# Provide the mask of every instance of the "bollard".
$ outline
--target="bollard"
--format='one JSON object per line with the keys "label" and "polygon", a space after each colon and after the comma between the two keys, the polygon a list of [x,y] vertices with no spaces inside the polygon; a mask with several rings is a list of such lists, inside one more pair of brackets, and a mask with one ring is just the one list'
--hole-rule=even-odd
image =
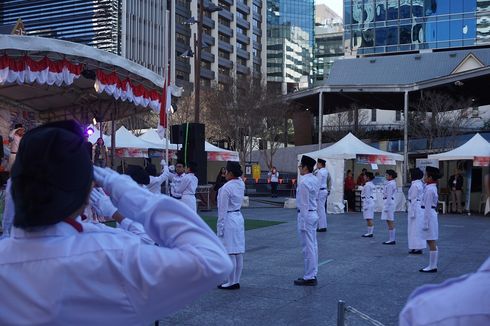
{"label": "bollard", "polygon": [[339,300],[338,302],[337,315],[337,326],[344,326],[345,324],[345,303],[343,300]]}

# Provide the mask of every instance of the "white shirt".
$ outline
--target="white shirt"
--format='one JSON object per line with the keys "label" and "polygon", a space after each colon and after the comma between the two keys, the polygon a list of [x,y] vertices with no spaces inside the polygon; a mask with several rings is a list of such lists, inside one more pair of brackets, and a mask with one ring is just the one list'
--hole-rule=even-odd
{"label": "white shirt", "polygon": [[111,199],[123,216],[130,216],[144,225],[146,233],[160,246],[142,244],[139,238],[107,227],[102,230],[100,226],[89,223],[83,225],[84,231],[80,233],[64,221],[31,233],[18,228],[13,228],[11,237],[0,241],[0,278],[3,292],[9,293],[8,300],[2,300],[0,307],[0,325],[22,324],[27,325],[146,325],[181,308],[226,279],[232,269],[232,264],[219,240],[199,216],[177,200],[163,195],[155,195],[138,186],[128,176],[117,176],[108,181],[105,190],[111,193]]}
{"label": "white shirt", "polygon": [[412,293],[407,302],[399,317],[399,326],[434,326],[438,325],[443,326],[453,326],[466,325],[477,326],[490,325],[490,258],[488,258],[476,273],[469,274],[456,278],[448,279],[444,283],[435,285],[434,284],[426,285],[418,288]]}
{"label": "white shirt", "polygon": [[242,205],[245,191],[245,184],[240,178],[227,181],[219,190],[218,195],[218,216],[217,227],[218,231],[223,230],[226,217],[227,217],[228,212],[232,212],[240,210]]}
{"label": "white shirt", "polygon": [[361,199],[366,202],[373,201],[374,201],[375,194],[374,196],[375,186],[372,181],[367,181],[365,185],[363,187],[361,191]]}
{"label": "white shirt", "polygon": [[438,198],[437,187],[436,183],[432,183],[427,185],[426,186],[424,192],[423,191],[422,206],[423,206],[428,209],[433,208],[437,208],[438,202]]}
{"label": "white shirt", "polygon": [[417,200],[422,201],[423,194],[424,190],[424,185],[422,181],[420,180],[413,180],[408,192],[408,198],[411,202],[412,203]]}
{"label": "white shirt", "polygon": [[182,197],[182,193],[177,192],[176,188],[177,189],[180,183],[184,177],[185,175],[185,173],[179,174],[168,172],[167,174],[168,178],[171,182],[171,188],[170,188],[172,196],[175,197],[179,198]]}
{"label": "white shirt", "polygon": [[161,187],[162,183],[169,179],[168,174],[163,172],[160,176],[156,177],[153,176],[149,176],[150,180],[149,184],[145,186],[146,189],[153,193],[157,194],[161,194]]}
{"label": "white shirt", "polygon": [[178,185],[176,185],[174,189],[176,193],[184,195],[195,195],[198,184],[198,180],[194,173],[188,173],[184,175],[184,176],[181,180]]}
{"label": "white shirt", "polygon": [[320,187],[318,179],[311,173],[302,176],[301,181],[298,186],[297,190],[296,201],[298,210],[301,217],[305,217],[310,212],[315,211],[316,213],[317,207],[318,194]]}
{"label": "white shirt", "polygon": [[324,167],[316,171],[316,176],[318,179],[320,187],[320,189],[327,190],[327,186],[328,174],[329,174],[327,169]]}
{"label": "white shirt", "polygon": [[388,200],[394,200],[395,195],[397,190],[396,181],[394,180],[390,180],[385,184],[383,192],[383,198],[385,198]]}
{"label": "white shirt", "polygon": [[279,173],[276,171],[275,173],[269,172],[268,175],[269,179],[270,177],[270,182],[274,182],[276,183],[280,180],[278,179],[279,177]]}

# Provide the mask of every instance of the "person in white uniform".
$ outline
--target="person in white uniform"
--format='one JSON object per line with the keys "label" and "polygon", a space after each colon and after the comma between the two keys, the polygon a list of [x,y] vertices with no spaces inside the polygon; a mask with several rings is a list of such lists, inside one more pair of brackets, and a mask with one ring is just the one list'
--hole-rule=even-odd
{"label": "person in white uniform", "polygon": [[327,219],[326,205],[329,193],[327,185],[327,181],[329,176],[329,173],[325,166],[326,161],[320,158],[317,161],[317,169],[315,174],[319,181],[320,187],[317,206],[319,218],[317,232],[327,232],[327,228],[328,224]]}
{"label": "person in white uniform", "polygon": [[218,191],[218,209],[217,232],[218,237],[222,242],[234,266],[226,282],[218,286],[219,289],[232,290],[240,289],[240,279],[243,268],[243,259],[245,251],[245,243],[244,220],[241,212],[241,208],[245,191],[245,185],[241,178],[242,170],[239,163],[228,161],[227,163],[225,176],[227,181]]}
{"label": "person in white uniform", "polygon": [[427,245],[429,248],[429,265],[426,267],[419,270],[420,272],[427,273],[433,273],[437,272],[438,256],[438,249],[437,245],[438,235],[438,214],[437,209],[438,201],[437,182],[441,177],[439,169],[431,166],[426,166],[425,180],[426,186],[424,191],[422,200],[423,218],[421,233],[421,238],[427,241]]}
{"label": "person in white uniform", "polygon": [[386,241],[382,244],[389,245],[396,245],[396,233],[394,219],[395,221],[394,211],[395,213],[395,196],[397,189],[396,183],[397,173],[393,170],[386,170],[386,176],[387,182],[384,187],[383,194],[383,208],[381,216],[381,220],[385,220],[387,222],[389,237],[390,238]]}
{"label": "person in white uniform", "polygon": [[423,178],[423,172],[418,168],[410,169],[411,181],[411,186],[408,192],[408,227],[407,225],[408,240],[409,254],[422,254],[422,250],[427,247],[425,240],[421,238],[420,230],[423,222],[423,217],[422,200],[424,189],[424,185],[421,179]]}
{"label": "person in white uniform", "polygon": [[318,258],[318,246],[317,242],[316,231],[318,224],[318,220],[317,205],[320,186],[318,179],[312,174],[316,161],[311,157],[303,155],[299,166],[301,177],[301,181],[298,185],[296,199],[298,214],[297,218],[298,226],[298,231],[301,242],[304,261],[304,276],[294,281],[294,285],[301,286],[317,286]]}
{"label": "person in white uniform", "polygon": [[195,212],[197,211],[197,207],[195,194],[198,184],[198,179],[194,174],[197,168],[197,164],[194,162],[188,162],[187,170],[184,176],[180,181],[179,184],[174,187],[174,191],[179,194],[182,194],[181,201],[185,204],[192,210]]}
{"label": "person in white uniform", "polygon": [[366,221],[367,225],[367,233],[363,234],[362,237],[369,237],[369,238],[373,237],[374,224],[373,219],[374,221],[375,195],[375,186],[372,181],[375,178],[373,172],[364,172],[364,185],[361,192],[361,196],[363,212],[363,217]]}
{"label": "person in white uniform", "polygon": [[451,278],[440,284],[425,285],[416,289],[410,296],[405,306],[399,316],[399,326],[406,326],[438,325],[451,326],[464,325],[479,326],[490,325],[490,306],[489,302],[490,294],[490,256],[476,272],[468,274],[455,278]]}
{"label": "person in white uniform", "polygon": [[[48,125],[30,130],[23,138],[12,171],[12,195],[15,207],[14,225],[10,238],[0,240],[0,277],[2,288],[10,296],[0,304],[0,325],[147,325],[187,305],[204,293],[213,288],[231,272],[232,263],[218,238],[197,214],[185,208],[183,204],[167,196],[155,195],[141,188],[128,177],[107,169],[93,167],[83,142],[83,132],[75,133]],[[127,216],[144,225],[146,232],[159,246],[145,244],[136,236],[91,223],[78,223],[79,216],[88,200],[94,182],[110,195],[111,201],[123,217]]]}
{"label": "person in white uniform", "polygon": [[177,189],[185,175],[185,166],[183,162],[182,161],[178,161],[175,165],[175,173],[170,172],[170,169],[165,169],[167,176],[171,183],[170,186],[171,196],[176,199],[181,200],[182,198],[182,193],[177,192],[176,188]]}
{"label": "person in white uniform", "polygon": [[161,162],[162,167],[162,171],[159,177],[150,176],[146,170],[142,166],[136,165],[129,165],[126,170],[125,174],[129,175],[134,181],[144,188],[153,193],[157,194],[161,194],[161,187],[162,183],[169,179],[169,174],[167,165],[164,159]]}

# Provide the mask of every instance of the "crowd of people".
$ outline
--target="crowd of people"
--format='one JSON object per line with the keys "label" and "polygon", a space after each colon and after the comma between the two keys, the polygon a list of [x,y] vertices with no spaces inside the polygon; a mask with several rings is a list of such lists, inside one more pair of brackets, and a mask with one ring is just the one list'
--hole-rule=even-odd
{"label": "crowd of people", "polygon": [[[10,295],[0,306],[0,324],[101,324],[147,324],[182,307],[215,286],[222,290],[239,290],[245,251],[244,221],[241,209],[245,191],[241,167],[238,162],[227,162],[226,168],[219,173],[217,190],[218,216],[215,235],[196,213],[197,164],[178,162],[172,168],[163,159],[161,175],[152,176],[143,167],[129,166],[124,175],[104,167],[101,157],[103,142],[92,158],[80,125],[73,121],[62,121],[42,125],[21,136],[12,162],[11,175],[8,183],[4,218],[12,224],[4,229],[6,237],[0,241],[0,275],[3,290]],[[297,189],[297,229],[304,259],[304,273],[292,283],[297,286],[317,286],[318,252],[317,233],[328,231],[326,207],[330,190],[330,179],[325,160],[303,156],[298,168],[302,177]],[[411,170],[412,184],[409,193],[409,248],[411,254],[418,254],[428,245],[430,264],[419,271],[426,273],[437,273],[438,248],[437,181],[441,176],[437,168],[427,167],[424,178],[425,185],[420,181],[424,174],[418,169]],[[387,221],[389,239],[382,244],[395,246],[394,201],[396,171],[387,170],[381,219]],[[363,170],[362,183],[363,216],[367,220],[368,230],[362,237],[374,237],[373,173]],[[421,318],[424,300],[439,289],[414,292],[399,319],[408,325]],[[161,188],[164,181],[171,181],[170,196],[161,195]],[[114,220],[118,227],[112,228],[96,221]],[[460,287],[476,281],[471,277],[457,282]],[[490,265],[488,261],[482,268],[482,274],[487,273]],[[89,219],[85,215],[88,210],[98,217]]]}

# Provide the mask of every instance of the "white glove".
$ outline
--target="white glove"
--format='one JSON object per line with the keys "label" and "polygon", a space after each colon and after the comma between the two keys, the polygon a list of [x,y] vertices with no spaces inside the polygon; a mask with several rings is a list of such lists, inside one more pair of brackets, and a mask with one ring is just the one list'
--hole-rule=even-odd
{"label": "white glove", "polygon": [[162,159],[160,162],[160,163],[162,167],[167,166],[167,163],[165,159]]}
{"label": "white glove", "polygon": [[175,166],[174,165],[170,165],[168,168],[170,172],[174,173],[175,171]]}
{"label": "white glove", "polygon": [[100,217],[101,216],[111,218],[117,210],[117,209],[112,203],[109,197],[99,188],[94,188],[90,195],[90,203]]}
{"label": "white glove", "polygon": [[223,237],[224,235],[224,225],[221,223],[217,225],[217,236],[219,237]]}
{"label": "white glove", "polygon": [[118,206],[118,200],[128,191],[132,188],[136,188],[140,187],[127,175],[122,175],[108,168],[102,168],[94,166],[94,179],[99,187],[102,187],[104,191],[110,195],[113,202]]}

